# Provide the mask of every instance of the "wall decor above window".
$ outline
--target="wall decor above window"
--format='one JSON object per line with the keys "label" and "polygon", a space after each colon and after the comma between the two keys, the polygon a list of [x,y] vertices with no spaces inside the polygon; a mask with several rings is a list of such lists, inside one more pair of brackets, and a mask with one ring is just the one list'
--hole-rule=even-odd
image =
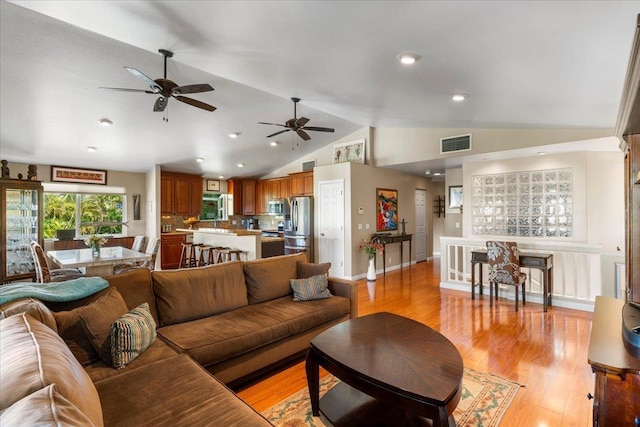
{"label": "wall decor above window", "polygon": [[516,237],[555,238],[571,238],[573,234],[573,168],[515,172],[502,174],[472,176],[472,229],[474,235],[490,235]]}
{"label": "wall decor above window", "polygon": [[107,171],[103,170],[94,170],[79,168],[74,168],[58,166],[51,166],[51,182],[58,182],[80,183],[93,184],[97,184],[106,185],[107,181]]}

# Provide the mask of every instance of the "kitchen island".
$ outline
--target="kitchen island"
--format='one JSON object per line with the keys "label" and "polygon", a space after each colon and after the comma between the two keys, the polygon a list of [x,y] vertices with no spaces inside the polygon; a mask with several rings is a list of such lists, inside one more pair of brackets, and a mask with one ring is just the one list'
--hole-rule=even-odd
{"label": "kitchen island", "polygon": [[252,260],[262,257],[262,232],[258,230],[228,229],[208,228],[200,228],[195,230],[179,229],[175,231],[189,232],[193,232],[193,243],[199,243],[215,247],[225,247],[242,250],[244,254],[243,260]]}

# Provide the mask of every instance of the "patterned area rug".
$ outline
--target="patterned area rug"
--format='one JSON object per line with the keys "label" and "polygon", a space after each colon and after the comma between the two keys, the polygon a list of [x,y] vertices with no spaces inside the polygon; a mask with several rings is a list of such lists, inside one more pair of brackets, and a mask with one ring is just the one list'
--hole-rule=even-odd
{"label": "patterned area rug", "polygon": [[[517,383],[498,376],[465,368],[463,379],[463,391],[461,399],[454,412],[454,416],[457,426],[462,427],[468,426],[485,427],[498,426],[501,420],[516,394],[520,385]],[[332,425],[323,417],[312,417],[307,388],[306,387],[263,413],[270,422],[279,427],[326,427]],[[321,396],[340,381],[331,375],[328,375],[321,380],[320,389]]]}

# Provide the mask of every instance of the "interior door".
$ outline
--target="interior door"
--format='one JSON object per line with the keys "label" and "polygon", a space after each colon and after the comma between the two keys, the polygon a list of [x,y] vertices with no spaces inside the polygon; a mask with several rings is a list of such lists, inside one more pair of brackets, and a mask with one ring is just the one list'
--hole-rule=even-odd
{"label": "interior door", "polygon": [[426,244],[427,240],[426,229],[426,197],[427,193],[426,190],[415,189],[415,232],[414,236],[415,258],[416,262],[426,261]]}
{"label": "interior door", "polygon": [[333,277],[344,278],[344,243],[345,239],[344,232],[344,180],[335,180],[333,181],[323,181],[319,183],[319,201],[318,199],[319,214],[317,219],[318,223],[318,234],[317,238],[318,246],[318,263],[331,262],[331,267],[328,275]]}

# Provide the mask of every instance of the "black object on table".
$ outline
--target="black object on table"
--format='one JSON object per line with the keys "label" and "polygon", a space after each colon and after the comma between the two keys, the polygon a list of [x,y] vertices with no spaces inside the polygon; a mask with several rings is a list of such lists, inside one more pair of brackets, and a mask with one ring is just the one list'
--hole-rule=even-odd
{"label": "black object on table", "polygon": [[[553,254],[547,253],[533,253],[519,251],[519,263],[520,267],[537,269],[543,272],[543,302],[544,312],[547,312],[548,306],[552,306],[553,278]],[[479,294],[482,295],[483,287],[483,278],[482,263],[488,263],[486,249],[472,251],[471,270],[472,299],[475,299],[475,287],[479,285]],[[476,264],[480,264],[479,271],[479,282],[475,282],[475,268]]]}
{"label": "black object on table", "polygon": [[386,257],[384,254],[386,251],[386,245],[390,243],[400,243],[400,254],[401,270],[403,266],[403,242],[408,241],[409,243],[409,266],[410,266],[412,246],[412,234],[407,234],[393,235],[382,233],[380,234],[373,234],[372,237],[379,241],[383,246],[383,275],[386,275]]}

